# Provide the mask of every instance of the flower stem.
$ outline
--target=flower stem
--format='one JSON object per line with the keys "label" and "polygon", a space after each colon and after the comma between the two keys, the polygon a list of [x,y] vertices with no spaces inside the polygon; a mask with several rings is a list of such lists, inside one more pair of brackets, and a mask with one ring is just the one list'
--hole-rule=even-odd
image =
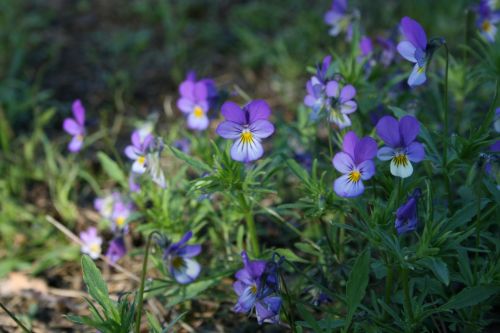
{"label": "flower stem", "polygon": [[330,158],[333,159],[333,154],[332,137],[332,133],[331,124],[327,123],[328,129],[328,138],[329,150]]}
{"label": "flower stem", "polygon": [[410,322],[413,322],[413,313],[410,295],[409,284],[409,277],[408,268],[403,268],[402,271],[402,280],[404,296],[404,306],[410,320]]}
{"label": "flower stem", "polygon": [[392,265],[388,263],[387,266],[387,272],[385,290],[385,302],[388,306],[389,305],[391,298],[392,291],[393,287],[393,281],[394,273]]}
{"label": "flower stem", "polygon": [[149,254],[149,250],[152,238],[152,236],[157,232],[155,231],[151,233],[150,233],[147,240],[146,247],[141,276],[139,292],[137,296],[138,296],[137,307],[137,314],[135,327],[135,331],[136,333],[140,333],[140,325],[142,316],[143,298],[145,282],[145,278],[147,269],[148,258]]}
{"label": "flower stem", "polygon": [[245,218],[249,235],[250,242],[252,247],[252,252],[255,257],[257,257],[260,255],[258,238],[257,237],[256,227],[253,215],[251,210],[249,210],[246,214]]}
{"label": "flower stem", "polygon": [[27,328],[16,316],[12,313],[0,302],[0,307],[6,312],[9,317],[11,317],[22,330],[27,333],[31,333],[32,331]]}
{"label": "flower stem", "polygon": [[448,94],[448,83],[449,61],[449,50],[445,41],[443,44],[445,48],[446,52],[445,78],[444,87],[444,120],[443,143],[444,147],[443,156],[443,167],[442,165],[444,176],[446,193],[447,191],[448,207],[447,212],[449,212],[451,207],[452,198],[452,194],[450,188],[450,181],[448,175],[447,169],[448,165],[448,149],[449,127],[449,117]]}

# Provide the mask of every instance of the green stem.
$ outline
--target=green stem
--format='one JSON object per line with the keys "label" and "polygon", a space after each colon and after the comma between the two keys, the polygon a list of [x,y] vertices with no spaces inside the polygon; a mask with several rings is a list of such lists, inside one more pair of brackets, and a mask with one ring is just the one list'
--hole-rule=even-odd
{"label": "green stem", "polygon": [[403,268],[402,271],[402,280],[404,296],[404,306],[409,318],[411,323],[413,322],[413,312],[411,302],[409,286],[409,277],[408,268]]}
{"label": "green stem", "polygon": [[32,331],[25,327],[23,323],[12,313],[0,302],[0,306],[7,314],[9,316],[16,322],[18,326],[22,328],[24,332],[29,333],[33,332]]}
{"label": "green stem", "polygon": [[137,314],[135,327],[135,331],[136,333],[140,333],[140,326],[142,315],[143,302],[143,298],[145,282],[149,252],[150,244],[151,244],[152,236],[157,232],[155,231],[151,233],[150,233],[147,240],[146,247],[141,276],[140,285],[138,296],[137,307]]}
{"label": "green stem", "polygon": [[333,159],[333,152],[332,139],[331,126],[328,122],[327,124],[328,128],[328,139],[330,159]]}
{"label": "green stem", "polygon": [[260,255],[258,238],[257,237],[256,227],[252,211],[248,210],[245,216],[248,232],[250,241],[252,248],[252,252],[255,257],[257,257]]}
{"label": "green stem", "polygon": [[443,156],[443,167],[442,165],[444,176],[446,193],[447,191],[448,207],[447,212],[449,212],[451,208],[452,198],[452,194],[450,188],[450,181],[447,170],[448,164],[448,149],[449,127],[449,117],[448,94],[448,83],[449,61],[449,50],[445,41],[443,45],[444,45],[446,52],[445,80],[444,85],[444,120],[443,143],[444,147]]}
{"label": "green stem", "polygon": [[284,312],[287,314],[287,318],[292,329],[292,332],[295,333],[297,332],[295,321],[293,313],[293,304],[287,287],[286,282],[282,273],[280,273],[281,281],[282,286],[283,284],[283,289],[284,289],[288,305],[288,311]]}
{"label": "green stem", "polygon": [[389,305],[391,298],[393,288],[394,274],[393,266],[392,265],[388,263],[387,266],[387,272],[385,290],[385,302],[388,306]]}

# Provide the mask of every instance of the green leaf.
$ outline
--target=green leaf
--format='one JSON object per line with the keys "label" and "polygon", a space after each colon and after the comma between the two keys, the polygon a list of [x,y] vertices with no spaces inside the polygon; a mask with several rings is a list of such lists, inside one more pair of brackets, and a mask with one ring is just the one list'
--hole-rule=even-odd
{"label": "green leaf", "polygon": [[297,304],[297,307],[302,318],[304,318],[304,319],[307,324],[308,325],[302,325],[305,327],[310,328],[316,333],[323,333],[323,331],[320,326],[319,327],[318,321],[305,307],[305,306],[301,304]]}
{"label": "green leaf", "polygon": [[431,257],[427,257],[420,260],[417,262],[420,264],[431,270],[437,278],[447,286],[449,285],[449,271],[447,266],[445,262],[438,258]]}
{"label": "green leaf", "polygon": [[388,106],[388,107],[393,113],[396,118],[400,118],[406,115],[408,115],[408,112],[398,107],[392,106]]}
{"label": "green leaf", "polygon": [[170,149],[176,157],[184,161],[194,168],[199,171],[211,172],[213,171],[211,167],[207,164],[190,156],[179,150],[171,146],[169,146]]}
{"label": "green leaf", "polygon": [[273,251],[277,253],[282,256],[283,256],[288,260],[296,262],[307,263],[308,263],[308,261],[296,255],[292,250],[285,248],[278,248]]}
{"label": "green leaf", "polygon": [[459,293],[454,296],[446,303],[439,308],[440,311],[455,310],[461,309],[467,307],[473,306],[482,302],[486,300],[492,296],[500,292],[500,287],[494,286],[474,286],[476,287],[465,288]]}
{"label": "green leaf", "polygon": [[99,152],[98,151],[97,156],[101,164],[103,169],[110,177],[121,185],[125,187],[127,187],[127,179],[124,173],[119,166],[119,165],[103,152]]}
{"label": "green leaf", "polygon": [[169,331],[174,328],[172,327],[188,313],[187,311],[186,311],[178,316],[170,323],[163,329],[162,333],[166,333],[171,332]]}
{"label": "green leaf", "polygon": [[171,307],[180,303],[186,300],[192,299],[209,288],[220,282],[221,278],[215,278],[213,279],[203,280],[192,283],[182,287],[179,292],[173,295],[168,296],[168,300],[167,307]]}
{"label": "green leaf", "polygon": [[291,170],[297,177],[308,185],[310,185],[310,179],[309,175],[306,170],[299,165],[295,160],[291,159],[286,159],[286,163]]}
{"label": "green leaf", "polygon": [[346,299],[348,310],[346,320],[344,326],[343,331],[347,331],[357,308],[361,302],[365,294],[369,278],[369,264],[370,254],[369,250],[366,250],[360,254],[355,263],[348,279],[346,287]]}
{"label": "green leaf", "polygon": [[149,326],[152,333],[161,333],[162,331],[161,325],[154,315],[148,312],[146,312],[146,314]]}

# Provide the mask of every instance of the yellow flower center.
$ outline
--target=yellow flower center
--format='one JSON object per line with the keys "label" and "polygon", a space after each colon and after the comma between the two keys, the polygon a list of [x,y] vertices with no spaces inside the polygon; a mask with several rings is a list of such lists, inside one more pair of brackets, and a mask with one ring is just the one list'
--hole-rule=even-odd
{"label": "yellow flower center", "polygon": [[116,222],[117,226],[122,227],[125,223],[126,219],[122,216],[120,216],[116,218]]}
{"label": "yellow flower center", "polygon": [[349,173],[348,178],[350,182],[355,182],[355,183],[359,181],[361,177],[361,173],[357,170],[354,170]]}
{"label": "yellow flower center", "polygon": [[101,248],[99,244],[95,243],[89,246],[89,249],[91,253],[99,253],[101,252]]}
{"label": "yellow flower center", "polygon": [[422,73],[425,71],[425,67],[423,66],[421,67],[419,67],[417,71],[420,75]]}
{"label": "yellow flower center", "polygon": [[398,154],[392,158],[395,164],[397,167],[402,166],[406,167],[409,163],[407,156],[404,154]]}
{"label": "yellow flower center", "polygon": [[255,295],[257,292],[257,287],[255,284],[251,286],[250,289],[251,293]]}
{"label": "yellow flower center", "polygon": [[143,165],[145,162],[145,157],[143,156],[139,156],[137,159],[137,160],[139,163],[139,164]]}
{"label": "yellow flower center", "polygon": [[251,143],[253,140],[253,136],[251,132],[247,130],[241,134],[241,139],[242,143],[247,144],[247,143]]}
{"label": "yellow flower center", "polygon": [[492,25],[489,20],[484,20],[482,23],[482,27],[483,31],[488,32],[490,32],[492,29]]}
{"label": "yellow flower center", "polygon": [[179,269],[183,267],[184,267],[184,261],[182,257],[176,256],[178,257],[174,257],[172,261],[172,265],[175,269]]}
{"label": "yellow flower center", "polygon": [[194,107],[193,113],[196,118],[200,118],[204,116],[204,112],[202,108],[199,106],[195,106],[195,109]]}
{"label": "yellow flower center", "polygon": [[81,142],[82,142],[84,138],[83,135],[77,135],[77,140]]}

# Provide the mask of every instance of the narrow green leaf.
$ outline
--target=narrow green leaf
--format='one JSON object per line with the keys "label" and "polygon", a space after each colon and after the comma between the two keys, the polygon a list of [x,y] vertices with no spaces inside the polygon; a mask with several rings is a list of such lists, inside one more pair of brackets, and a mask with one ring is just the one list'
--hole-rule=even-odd
{"label": "narrow green leaf", "polygon": [[476,305],[486,300],[492,296],[500,292],[500,287],[494,286],[474,286],[476,287],[465,288],[459,293],[455,295],[446,303],[438,309],[442,311],[452,310],[456,310]]}
{"label": "narrow green leaf", "polygon": [[125,187],[127,186],[127,179],[124,173],[119,166],[119,165],[103,152],[98,152],[97,155],[103,169],[111,178]]}
{"label": "narrow green leaf", "polygon": [[305,306],[301,304],[297,304],[297,307],[302,318],[304,318],[304,319],[307,324],[308,325],[304,325],[305,327],[310,328],[316,333],[323,333],[323,331],[320,326],[319,327],[318,321],[305,307]]}
{"label": "narrow green leaf", "polygon": [[207,164],[190,156],[179,150],[171,146],[169,146],[170,149],[176,157],[185,162],[194,168],[199,171],[209,172],[213,171],[211,167]]}
{"label": "narrow green leaf", "polygon": [[286,163],[291,170],[298,178],[304,182],[309,185],[310,183],[310,179],[309,175],[306,170],[301,167],[295,160],[291,159],[286,159]]}
{"label": "narrow green leaf", "polygon": [[280,248],[273,250],[280,255],[285,257],[286,259],[291,261],[304,263],[308,263],[308,261],[296,255],[292,250],[285,248]]}
{"label": "narrow green leaf", "polygon": [[369,250],[365,250],[357,259],[350,274],[346,287],[346,300],[348,309],[347,316],[344,326],[344,331],[347,331],[350,326],[353,317],[357,308],[361,302],[365,294],[369,278],[369,264],[370,254]]}
{"label": "narrow green leaf", "polygon": [[420,259],[418,263],[431,270],[438,279],[446,285],[448,286],[449,284],[449,271],[447,266],[445,262],[438,258],[430,257]]}

